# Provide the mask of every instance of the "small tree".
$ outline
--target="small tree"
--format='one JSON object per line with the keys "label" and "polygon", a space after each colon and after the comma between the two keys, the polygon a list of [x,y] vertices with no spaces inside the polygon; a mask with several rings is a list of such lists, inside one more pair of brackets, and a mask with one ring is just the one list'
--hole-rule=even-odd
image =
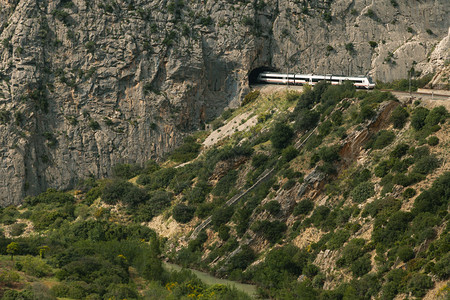
{"label": "small tree", "polygon": [[395,108],[391,115],[390,119],[393,124],[394,128],[400,129],[403,128],[404,125],[409,115],[405,108],[398,106],[399,107]]}
{"label": "small tree", "polygon": [[274,148],[279,149],[284,149],[290,142],[293,137],[294,133],[290,126],[280,122],[275,124],[274,128],[272,130],[270,139]]}
{"label": "small tree", "polygon": [[19,245],[15,242],[11,242],[11,243],[7,245],[7,253],[11,255],[11,260],[13,260],[14,256],[18,251],[19,249]]}

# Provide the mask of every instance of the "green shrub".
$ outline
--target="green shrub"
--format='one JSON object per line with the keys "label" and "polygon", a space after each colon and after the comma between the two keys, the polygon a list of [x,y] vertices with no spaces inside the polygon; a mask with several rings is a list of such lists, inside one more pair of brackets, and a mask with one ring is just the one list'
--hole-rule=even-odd
{"label": "green shrub", "polygon": [[433,274],[434,272],[438,277],[439,279],[443,280],[447,280],[450,276],[450,253],[447,253],[435,263]]}
{"label": "green shrub", "polygon": [[361,183],[352,190],[350,194],[354,202],[358,203],[362,203],[363,202],[374,195],[375,194],[374,190],[374,186],[372,183],[368,182],[365,182]]}
{"label": "green shrub", "polygon": [[34,257],[30,256],[27,256],[20,261],[20,262],[22,266],[22,270],[28,275],[34,276],[37,277],[43,277],[51,275],[52,271],[51,266],[47,265],[45,261],[39,258]]}
{"label": "green shrub", "polygon": [[341,257],[335,262],[339,266],[350,266],[350,265],[364,254],[363,247],[365,243],[365,239],[352,239],[344,248],[341,254]]}
{"label": "green shrub", "polygon": [[376,48],[378,46],[377,42],[373,41],[370,41],[368,42],[371,48]]}
{"label": "green shrub", "polygon": [[225,109],[221,115],[222,119],[225,120],[229,119],[232,115],[233,113],[233,109],[226,109],[226,111]]}
{"label": "green shrub", "polygon": [[270,214],[275,216],[276,215],[280,212],[281,208],[281,204],[277,201],[275,200],[274,200],[267,202],[263,207],[264,209],[270,213]]}
{"label": "green shrub", "polygon": [[268,156],[264,154],[258,153],[259,154],[255,154],[252,158],[252,166],[255,168],[257,168],[265,166],[265,165],[269,159],[269,157]]}
{"label": "green shrub", "polygon": [[25,203],[31,206],[32,206],[36,205],[40,203],[53,204],[58,204],[73,203],[75,198],[71,195],[67,193],[55,190],[56,189],[47,189],[47,191],[38,195],[39,196],[33,197],[28,197],[25,199]]}
{"label": "green shrub", "polygon": [[338,145],[334,145],[334,146],[320,148],[318,154],[321,160],[328,163],[332,163],[340,159],[339,152],[340,148]]}
{"label": "green shrub", "polygon": [[295,122],[294,127],[296,130],[303,131],[309,130],[315,127],[317,124],[320,118],[320,113],[316,111],[308,109],[301,109],[297,114],[295,118]]}
{"label": "green shrub", "polygon": [[425,121],[429,113],[429,110],[425,108],[422,107],[418,107],[413,111],[411,119],[411,125],[415,130],[419,130],[423,128],[425,125],[426,124]]}
{"label": "green shrub", "polygon": [[434,284],[430,277],[424,274],[414,274],[410,279],[407,286],[409,291],[411,292],[413,296],[418,297],[423,297],[426,293],[426,291],[434,286]]}
{"label": "green shrub", "polygon": [[335,232],[331,236],[327,243],[327,249],[334,250],[340,249],[350,236],[350,234],[348,230],[342,229]]}
{"label": "green shrub", "polygon": [[293,146],[291,145],[282,150],[282,154],[283,162],[288,162],[297,157],[299,153],[299,151]]}
{"label": "green shrub", "polygon": [[320,272],[320,268],[313,264],[309,264],[303,269],[302,273],[306,276],[310,278],[312,278],[317,275]]}
{"label": "green shrub", "polygon": [[426,175],[430,173],[436,169],[440,164],[439,160],[433,155],[423,157],[418,160],[415,164],[413,171],[413,172],[421,174]]}
{"label": "green shrub", "polygon": [[436,137],[436,136],[433,136],[429,137],[427,141],[428,145],[433,146],[435,146],[439,144],[439,138]]}
{"label": "green shrub", "polygon": [[294,133],[290,126],[280,122],[277,122],[271,131],[271,135],[270,139],[274,148],[277,149],[282,149],[286,148],[291,141],[294,135]]}
{"label": "green shrub", "polygon": [[374,173],[376,177],[382,178],[386,176],[389,172],[392,167],[392,162],[388,160],[383,160],[385,161],[381,161],[374,169]]}
{"label": "green shrub", "polygon": [[293,214],[295,216],[302,215],[306,215],[313,210],[314,206],[314,202],[309,199],[304,199],[297,203],[297,204],[294,209]]}
{"label": "green shrub", "polygon": [[244,106],[250,103],[255,101],[260,95],[260,91],[259,90],[255,90],[250,92],[244,97],[244,98],[241,104],[241,106]]}
{"label": "green shrub", "polygon": [[220,237],[223,241],[227,241],[230,237],[230,227],[229,227],[225,225],[221,225],[219,228],[218,233],[219,239]]}
{"label": "green shrub", "polygon": [[287,228],[286,224],[277,220],[272,222],[271,222],[267,220],[262,220],[264,221],[257,221],[252,225],[251,229],[255,232],[261,235],[267,240],[271,243],[273,244],[277,242],[282,238],[284,233],[287,229]]}
{"label": "green shrub", "polygon": [[447,202],[450,197],[450,172],[446,172],[434,181],[431,188],[422,192],[415,200],[414,205],[414,211],[419,212],[434,212],[442,205]]}
{"label": "green shrub", "polygon": [[194,187],[190,190],[186,192],[185,196],[189,203],[190,204],[196,204],[203,203],[205,199],[207,194],[211,191],[211,187],[207,182],[203,181],[198,181],[195,187]]}
{"label": "green shrub", "polygon": [[345,43],[345,48],[348,52],[353,53],[355,51],[353,43],[347,43],[346,45]]}
{"label": "green shrub", "polygon": [[360,277],[368,273],[372,268],[370,258],[366,256],[364,256],[359,258],[352,263],[350,268],[354,276],[359,277]]}
{"label": "green shrub", "polygon": [[414,252],[412,248],[408,246],[401,246],[397,251],[397,255],[401,261],[406,262],[415,257]]}
{"label": "green shrub", "polygon": [[366,105],[361,105],[360,111],[357,122],[361,123],[372,118],[376,115],[376,113],[372,108],[370,105],[364,104]]}
{"label": "green shrub", "polygon": [[112,168],[113,176],[125,179],[129,179],[134,177],[137,176],[142,169],[139,165],[135,164],[117,164]]}
{"label": "green shrub", "polygon": [[431,126],[437,125],[442,123],[445,122],[445,121],[449,114],[444,106],[439,106],[434,108],[429,112],[424,121],[426,125]]}
{"label": "green shrub", "polygon": [[16,223],[11,225],[10,232],[11,236],[16,237],[16,236],[20,236],[25,230],[25,229],[27,226],[27,224],[23,223]]}
{"label": "green shrub", "polygon": [[221,178],[212,191],[212,194],[216,196],[227,196],[235,185],[238,175],[238,174],[237,170],[230,170],[226,175]]}
{"label": "green shrub", "polygon": [[134,206],[140,203],[144,202],[148,199],[148,195],[145,190],[141,189],[126,181],[118,180],[114,180],[107,183],[103,189],[102,194],[102,201],[108,204],[115,204],[120,201],[131,206]]}
{"label": "green shrub", "polygon": [[404,143],[400,143],[402,144],[398,144],[390,154],[390,156],[396,158],[400,158],[404,156],[408,151],[410,146]]}
{"label": "green shrub", "polygon": [[172,214],[174,219],[179,223],[185,223],[189,222],[193,218],[195,211],[195,207],[182,204],[179,204],[174,207]]}
{"label": "green shrub", "polygon": [[373,140],[368,142],[368,148],[377,149],[382,149],[384,148],[393,142],[396,136],[393,132],[386,130],[382,130],[372,139]]}
{"label": "green shrub", "polygon": [[196,142],[196,138],[192,136],[190,136],[185,138],[182,145],[181,145],[172,152],[170,156],[170,159],[177,162],[186,162],[192,160],[197,157],[201,146],[200,144]]}
{"label": "green shrub", "polygon": [[403,197],[407,199],[414,197],[416,195],[416,191],[412,188],[407,188],[403,193]]}
{"label": "green shrub", "polygon": [[213,212],[211,222],[215,228],[216,231],[219,230],[220,226],[229,222],[234,212],[234,211],[233,207],[227,206],[226,207],[222,207],[218,208]]}
{"label": "green shrub", "polygon": [[400,129],[403,128],[409,116],[409,114],[406,110],[406,109],[401,106],[397,106],[393,111],[391,115],[390,120],[393,124],[394,128]]}
{"label": "green shrub", "polygon": [[245,270],[249,264],[250,265],[256,258],[256,256],[253,250],[247,245],[243,245],[238,253],[231,257],[229,261],[229,268],[232,270],[238,269]]}
{"label": "green shrub", "polygon": [[330,214],[331,210],[328,207],[324,206],[319,206],[315,208],[311,216],[311,221],[316,227],[320,227],[325,221],[329,221],[327,219]]}

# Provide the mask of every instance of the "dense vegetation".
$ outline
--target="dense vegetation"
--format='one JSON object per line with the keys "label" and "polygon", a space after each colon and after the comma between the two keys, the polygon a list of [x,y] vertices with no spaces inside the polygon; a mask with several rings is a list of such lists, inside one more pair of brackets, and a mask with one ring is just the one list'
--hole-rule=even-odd
{"label": "dense vegetation", "polygon": [[[5,299],[31,299],[33,294],[40,299],[59,297],[96,299],[171,298],[223,299],[246,298],[244,294],[224,286],[206,286],[188,271],[166,272],[161,263],[162,256],[183,266],[203,269],[217,276],[257,284],[260,296],[287,299],[392,299],[400,294],[422,298],[437,282],[449,279],[448,201],[450,197],[450,172],[444,172],[439,131],[448,130],[448,112],[443,106],[430,109],[420,105],[402,106],[391,93],[356,91],[353,85],[331,86],[322,81],[313,89],[306,87],[303,93],[289,92],[271,95],[269,99],[255,91],[237,112],[228,111],[215,121],[217,129],[238,112],[252,111],[258,114],[258,125],[245,132],[237,132],[221,141],[219,146],[202,151],[201,143],[206,133],[197,133],[189,138],[163,162],[150,161],[143,166],[120,164],[114,168],[114,178],[101,180],[87,179],[79,183],[77,190],[69,193],[51,190],[35,197],[28,197],[21,208],[9,207],[1,210],[0,221],[8,235],[0,234],[0,251],[5,257],[2,264],[8,268],[0,275]],[[172,237],[160,238],[144,224],[161,215],[163,222],[175,222],[180,230]],[[359,146],[367,158],[358,164],[347,148],[353,146],[355,133],[364,133],[366,137]],[[19,286],[31,276],[39,282],[51,277],[57,284]],[[189,231],[209,218],[209,226],[191,239]],[[385,117],[380,113],[387,102],[397,105],[391,114]],[[370,126],[383,116],[388,125],[375,130]],[[30,221],[39,235],[28,234]],[[232,206],[227,204],[232,197],[238,197]]]}

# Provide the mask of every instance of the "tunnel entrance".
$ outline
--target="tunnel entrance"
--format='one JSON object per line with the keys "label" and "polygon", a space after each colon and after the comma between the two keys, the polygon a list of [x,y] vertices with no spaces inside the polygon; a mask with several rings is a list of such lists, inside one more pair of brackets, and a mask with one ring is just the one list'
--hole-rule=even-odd
{"label": "tunnel entrance", "polygon": [[253,85],[258,83],[257,79],[259,74],[263,72],[268,72],[266,71],[275,72],[279,71],[277,69],[272,67],[262,66],[263,67],[258,67],[249,72],[248,78],[249,82],[249,85]]}

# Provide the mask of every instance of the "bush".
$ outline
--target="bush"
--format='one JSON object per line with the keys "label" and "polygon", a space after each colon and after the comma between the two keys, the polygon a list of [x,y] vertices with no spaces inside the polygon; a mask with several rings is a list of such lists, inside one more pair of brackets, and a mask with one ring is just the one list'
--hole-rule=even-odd
{"label": "bush", "polygon": [[374,173],[376,177],[382,178],[386,176],[389,172],[392,167],[392,163],[390,161],[386,160],[382,161],[374,168]]}
{"label": "bush", "polygon": [[200,144],[196,142],[196,138],[192,136],[190,136],[185,138],[182,145],[181,145],[172,152],[170,156],[170,159],[176,162],[186,162],[191,160],[197,157],[201,146]]}
{"label": "bush", "polygon": [[318,154],[321,160],[322,160],[327,163],[332,163],[340,159],[339,152],[339,146],[337,145],[329,147],[324,147],[320,148]]}
{"label": "bush", "polygon": [[27,256],[22,260],[20,262],[22,266],[22,269],[26,274],[37,277],[43,277],[51,275],[52,271],[51,267],[45,263],[45,261],[39,258],[34,257],[30,256]]}
{"label": "bush", "polygon": [[368,273],[372,268],[370,258],[366,256],[364,256],[357,259],[357,260],[352,263],[350,268],[354,276],[359,277],[360,277]]}
{"label": "bush", "polygon": [[193,217],[195,212],[195,207],[182,204],[179,204],[174,207],[172,214],[174,219],[179,223],[187,223],[192,220]]}
{"label": "bush", "polygon": [[365,239],[352,239],[344,248],[341,254],[341,257],[335,262],[339,266],[349,266],[364,254],[364,252],[362,249],[365,243]]}
{"label": "bush", "polygon": [[238,172],[235,170],[230,170],[226,175],[221,178],[212,191],[212,194],[216,196],[227,196],[235,185],[237,178]]}
{"label": "bush", "polygon": [[142,169],[139,165],[135,164],[117,164],[112,168],[113,176],[125,179],[129,179],[134,177],[137,176]]}
{"label": "bush", "polygon": [[244,270],[255,260],[256,256],[253,250],[247,245],[243,245],[238,253],[231,257],[229,261],[229,266],[230,270],[232,270],[239,269]]}
{"label": "bush", "polygon": [[359,116],[357,121],[360,123],[364,122],[366,120],[373,118],[376,114],[376,113],[372,108],[370,105],[364,104],[366,105],[361,105],[360,112]]}
{"label": "bush", "polygon": [[433,282],[430,277],[424,274],[414,274],[409,281],[407,286],[409,291],[411,292],[413,296],[419,297],[423,297],[426,293],[426,291],[432,287],[434,286]]}
{"label": "bush", "polygon": [[230,227],[229,227],[225,225],[221,225],[219,228],[218,233],[219,239],[220,237],[223,241],[227,241],[230,237]]}
{"label": "bush", "polygon": [[241,104],[241,106],[244,106],[256,100],[260,95],[260,91],[259,90],[256,90],[249,92],[244,98]]}
{"label": "bush", "polygon": [[401,261],[406,262],[415,257],[414,252],[411,247],[407,246],[401,246],[397,251],[397,255]]}
{"label": "bush", "polygon": [[426,125],[425,120],[427,117],[429,113],[429,110],[420,106],[413,111],[411,119],[411,125],[415,130],[419,130],[423,128]]}
{"label": "bush", "polygon": [[28,197],[25,199],[25,203],[32,206],[36,205],[40,203],[54,204],[58,204],[73,203],[74,201],[74,197],[70,194],[55,190],[56,189],[47,189],[47,191],[35,197]]}
{"label": "bush", "polygon": [[434,108],[433,108],[428,114],[425,119],[425,124],[431,127],[439,124],[445,122],[446,119],[448,115],[448,113],[445,107],[443,106],[439,106]]}
{"label": "bush", "polygon": [[439,144],[439,138],[436,137],[436,136],[433,136],[429,137],[427,141],[428,145],[433,146],[435,146]]}
{"label": "bush", "polygon": [[266,166],[265,165],[269,159],[269,158],[267,155],[263,154],[255,154],[252,158],[252,165],[254,168],[258,168],[264,166]]}
{"label": "bush", "polygon": [[444,280],[448,279],[450,276],[450,253],[446,253],[441,259],[437,261],[434,267],[434,273],[440,278],[438,279]]}
{"label": "bush", "polygon": [[288,162],[297,157],[299,153],[299,151],[293,146],[291,145],[282,150],[282,157],[284,162]]}
{"label": "bush", "polygon": [[261,235],[267,240],[271,243],[273,244],[277,242],[282,238],[284,233],[287,229],[287,228],[286,224],[277,220],[272,222],[268,221],[269,220],[265,220],[263,221],[257,221],[253,224],[251,229],[255,232]]}
{"label": "bush", "polygon": [[416,195],[416,191],[412,188],[407,188],[403,193],[403,197],[407,199],[414,197]]}
{"label": "bush", "polygon": [[222,207],[218,208],[213,212],[211,222],[215,228],[216,231],[219,230],[220,226],[229,222],[234,212],[234,211],[233,207],[227,206],[226,207]]}
{"label": "bush", "polygon": [[108,204],[115,204],[120,201],[131,206],[136,206],[137,204],[145,202],[148,198],[148,195],[146,191],[126,181],[119,180],[115,180],[107,183],[104,188],[102,192],[102,201]]}
{"label": "bush", "polygon": [[277,122],[271,131],[271,135],[270,139],[274,148],[277,149],[283,149],[288,146],[294,135],[294,133],[290,126],[280,122]]}
{"label": "bush", "polygon": [[398,144],[390,154],[390,156],[396,158],[400,158],[404,156],[408,151],[410,146],[404,143],[400,143],[402,144]]}
{"label": "bush", "polygon": [[409,116],[409,114],[406,110],[406,109],[401,106],[397,106],[392,113],[390,119],[393,124],[394,128],[400,129],[403,128]]}
{"label": "bush", "polygon": [[431,188],[423,192],[415,199],[414,206],[414,211],[419,212],[434,212],[450,198],[450,172],[446,172],[434,181]]}
{"label": "bush", "polygon": [[439,160],[433,155],[432,155],[421,158],[417,161],[413,170],[413,172],[421,174],[426,175],[430,173],[436,169],[440,164]]}
{"label": "bush", "polygon": [[295,121],[294,127],[296,130],[303,131],[309,130],[315,127],[317,124],[320,118],[320,113],[317,112],[313,110],[307,109],[301,109],[297,114]]}
{"label": "bush", "polygon": [[27,226],[25,223],[16,223],[11,225],[10,232],[11,236],[16,237],[16,236],[20,236],[24,231]]}
{"label": "bush", "polygon": [[303,199],[305,200],[301,200],[295,207],[293,213],[294,216],[302,215],[306,215],[313,210],[314,206],[314,202],[309,199]]}
{"label": "bush", "polygon": [[351,194],[350,194],[354,202],[358,203],[362,203],[363,202],[374,195],[375,193],[373,184],[369,182],[362,182],[352,190]]}
{"label": "bush", "polygon": [[384,148],[393,142],[395,138],[395,134],[393,132],[386,130],[382,130],[367,144],[368,148],[377,149],[382,149]]}
{"label": "bush", "polygon": [[274,200],[273,200],[266,203],[263,208],[270,213],[270,214],[275,216],[276,215],[280,212],[281,208],[281,205],[278,201]]}

